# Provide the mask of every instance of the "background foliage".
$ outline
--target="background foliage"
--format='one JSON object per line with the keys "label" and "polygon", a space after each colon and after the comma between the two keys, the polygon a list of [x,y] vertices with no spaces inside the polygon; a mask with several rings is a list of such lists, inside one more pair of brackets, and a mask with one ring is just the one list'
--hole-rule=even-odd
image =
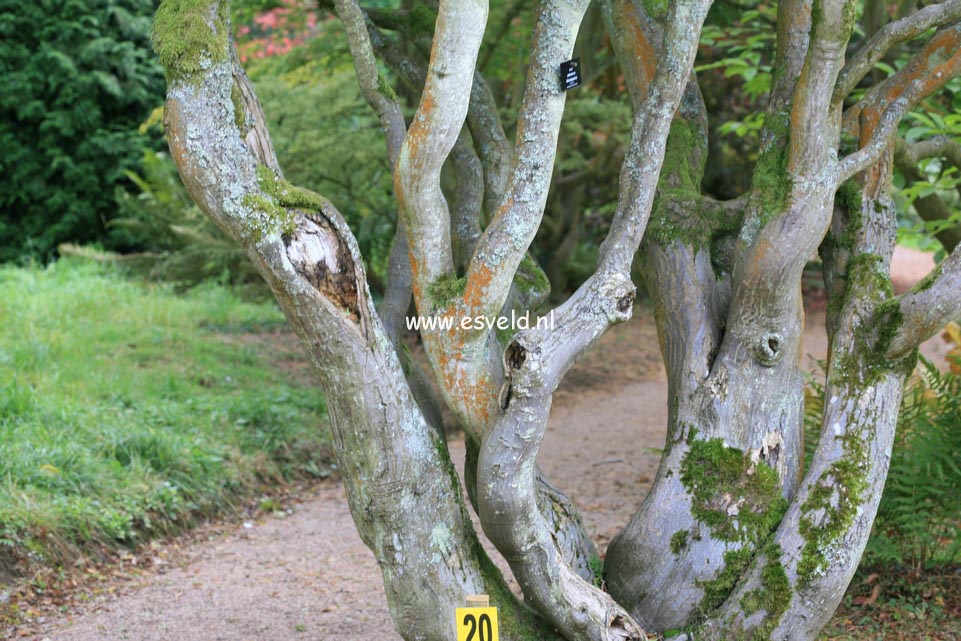
{"label": "background foliage", "polygon": [[396,223],[396,207],[393,197],[392,179],[387,161],[385,140],[377,118],[360,94],[345,36],[338,21],[329,20],[318,23],[316,37],[286,54],[250,61],[248,72],[261,101],[278,158],[287,180],[325,195],[337,206],[356,235],[375,289],[382,289],[386,278],[386,265]]}
{"label": "background foliage", "polygon": [[961,463],[957,454],[961,449],[961,376],[950,372],[942,373],[932,364],[925,362],[924,377],[909,390],[902,405],[890,470],[864,561],[865,565],[898,564],[917,574],[934,566],[956,563],[961,559],[961,501],[957,495],[961,484]]}
{"label": "background foliage", "polygon": [[0,262],[30,256],[49,259],[58,243],[100,241],[122,249],[130,244],[123,234],[109,234],[106,224],[115,214],[114,186],[124,181],[124,170],[138,167],[144,144],[152,144],[137,131],[137,126],[163,98],[163,76],[147,41],[154,4],[151,0],[42,0],[35,2],[0,0],[0,162]]}
{"label": "background foliage", "polygon": [[122,228],[135,245],[144,250],[122,255],[92,252],[86,248],[63,244],[59,246],[61,254],[72,254],[116,262],[148,279],[170,283],[179,289],[185,289],[209,281],[241,288],[253,297],[267,297],[267,288],[253,266],[236,244],[226,236],[192,201],[180,179],[175,166],[167,154],[145,150],[141,176],[129,170],[126,174],[140,192],[136,195],[121,188],[117,193],[118,216],[111,225]]}

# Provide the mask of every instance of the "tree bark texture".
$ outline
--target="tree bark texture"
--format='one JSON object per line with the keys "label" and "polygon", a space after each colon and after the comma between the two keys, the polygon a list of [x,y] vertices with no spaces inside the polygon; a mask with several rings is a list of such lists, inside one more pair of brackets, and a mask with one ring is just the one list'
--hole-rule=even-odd
{"label": "tree bark texture", "polygon": [[[375,310],[355,238],[332,202],[283,179],[256,96],[233,50],[227,0],[163,0],[158,11],[153,41],[169,75],[165,119],[170,148],[184,182],[199,207],[241,245],[267,281],[309,356],[327,398],[337,455],[355,525],[380,564],[394,624],[406,640],[448,641],[455,638],[453,613],[468,594],[487,593],[500,608],[503,639],[638,640],[669,631],[675,639],[813,639],[837,606],[864,550],[887,472],[900,398],[919,343],[961,312],[961,254],[957,249],[914,291],[894,297],[888,276],[896,213],[888,192],[893,168],[936,156],[958,165],[958,148],[951,140],[895,143],[903,115],[961,72],[961,2],[949,0],[879,28],[846,63],[856,9],[850,0],[784,0],[778,14],[775,72],[751,188],[735,200],[720,202],[701,192],[709,126],[693,63],[710,0],[602,1],[599,5],[633,105],[632,133],[620,173],[619,197],[595,272],[553,312],[556,324],[505,335],[477,328],[421,331],[431,371],[405,366],[400,341],[411,298],[421,317],[488,317],[537,305],[548,290],[529,250],[547,205],[566,98],[558,78],[558,62],[570,59],[589,0],[539,0],[515,140],[508,140],[495,99],[478,66],[489,6],[485,0],[445,0],[410,10],[366,9],[353,0],[320,3],[342,19],[362,94],[382,122],[398,205],[398,228],[383,309]],[[630,269],[640,251],[670,383],[668,438],[653,488],[606,553],[604,590],[597,572],[601,563],[573,503],[538,470],[536,461],[556,388],[576,359],[612,325],[631,318],[635,294]],[[801,270],[820,247],[828,290],[830,351],[820,440],[811,467],[804,471]],[[447,451],[428,375],[468,434],[467,493],[487,536],[507,560],[524,593],[524,604],[513,596],[477,541]],[[907,65],[853,101],[848,97],[890,48],[936,30]],[[422,98],[410,123],[384,82],[381,65]],[[842,154],[842,134],[858,141],[855,150]],[[400,47],[391,32],[403,33],[412,47]]]}

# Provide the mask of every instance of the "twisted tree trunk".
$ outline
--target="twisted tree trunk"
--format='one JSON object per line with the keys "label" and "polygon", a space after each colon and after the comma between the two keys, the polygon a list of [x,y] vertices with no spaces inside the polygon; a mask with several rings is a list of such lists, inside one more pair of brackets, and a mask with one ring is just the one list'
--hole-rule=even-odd
{"label": "twisted tree trunk", "polygon": [[[883,28],[845,65],[855,11],[850,0],[783,0],[779,7],[777,65],[751,190],[736,200],[718,203],[699,190],[707,152],[706,111],[691,67],[710,0],[674,0],[665,4],[607,0],[601,4],[634,106],[632,137],[620,175],[620,195],[595,273],[554,312],[555,324],[504,335],[456,319],[497,316],[544,298],[543,279],[527,253],[547,204],[565,99],[557,74],[559,62],[570,58],[588,0],[541,0],[515,142],[508,142],[491,92],[476,69],[488,8],[484,0],[442,0],[434,9],[364,11],[355,0],[329,2],[344,23],[361,90],[382,121],[401,219],[383,318],[374,309],[354,236],[330,201],[284,181],[254,93],[234,53],[226,0],[163,0],[155,24],[155,45],[168,72],[167,135],[181,176],[199,206],[246,249],[301,338],[326,393],[337,454],[354,521],[382,568],[392,616],[403,638],[448,641],[455,637],[453,611],[469,593],[487,593],[501,610],[503,639],[636,640],[679,627],[678,639],[813,639],[837,605],[866,543],[885,478],[905,376],[914,365],[914,347],[961,311],[961,255],[956,249],[924,284],[902,297],[892,296],[887,275],[895,225],[889,187],[895,134],[902,115],[961,71],[961,0],[946,1]],[[572,503],[537,471],[536,460],[556,387],[575,360],[611,325],[631,318],[634,297],[630,268],[641,243],[670,386],[668,440],[655,484],[637,514],[610,545],[605,565],[608,593],[596,585],[598,559]],[[506,558],[524,593],[526,605],[517,601],[478,544],[425,387],[424,371],[402,366],[398,339],[411,294],[421,317],[454,318],[454,328],[421,330],[433,377],[468,434],[467,488],[486,534]],[[801,270],[820,246],[830,297],[830,354],[821,437],[811,469],[802,471]],[[934,27],[941,29],[909,64],[844,111],[844,99],[889,47]],[[423,99],[409,124],[380,75],[377,57]],[[458,181],[449,203],[440,183],[447,160]],[[858,140],[857,151],[839,159],[841,132]],[[415,51],[401,49],[384,30],[405,32]]]}

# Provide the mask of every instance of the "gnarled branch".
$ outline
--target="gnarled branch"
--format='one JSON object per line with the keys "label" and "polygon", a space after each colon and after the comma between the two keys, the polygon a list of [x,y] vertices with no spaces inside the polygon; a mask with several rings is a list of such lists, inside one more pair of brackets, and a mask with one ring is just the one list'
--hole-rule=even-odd
{"label": "gnarled branch", "polygon": [[546,202],[554,165],[554,159],[566,95],[562,90],[557,72],[558,61],[570,58],[579,25],[589,0],[545,0],[538,13],[526,90],[519,116],[513,162],[508,187],[496,214],[479,241],[468,271],[464,294],[465,304],[475,314],[489,316],[499,313],[507,299],[516,272],[539,226]]}
{"label": "gnarled branch", "polygon": [[552,393],[578,354],[589,347],[611,323],[625,320],[630,317],[634,293],[633,285],[622,275],[593,276],[572,298],[555,311],[554,329],[536,329],[520,334],[504,353],[507,372],[506,410],[497,420],[481,446],[478,468],[478,506],[484,531],[508,561],[526,597],[571,641],[643,640],[647,638],[642,628],[607,594],[576,575],[558,553],[557,543],[537,507],[537,488],[534,481],[535,459],[546,428]]}
{"label": "gnarled branch", "polygon": [[956,249],[931,274],[909,292],[892,301],[892,307],[886,311],[889,316],[886,320],[896,328],[887,347],[885,356],[892,359],[901,357],[924,341],[932,336],[950,321],[961,318],[961,250]]}
{"label": "gnarled branch", "polygon": [[[701,1],[689,2],[675,2],[666,23],[655,74],[647,92],[636,92],[631,96],[640,102],[634,104],[635,113],[630,144],[621,169],[618,201],[610,231],[600,250],[599,271],[611,270],[628,273],[647,226],[661,169],[670,128],[690,75],[700,30],[710,3]],[[624,48],[642,41],[639,36],[617,31],[637,22],[636,17],[615,28],[612,41],[622,66],[635,68],[631,75],[639,80],[649,77],[649,70],[640,68],[650,63],[632,55],[636,52]],[[635,2],[633,7],[626,4],[620,5],[622,11],[645,16]],[[613,24],[618,24],[620,15],[613,13]]]}
{"label": "gnarled branch", "polygon": [[505,352],[505,385],[503,409],[481,447],[478,484],[480,513],[486,533],[508,559],[528,599],[537,605],[570,639],[643,638],[643,630],[608,596],[575,576],[566,565],[557,563],[556,545],[545,522],[531,511],[534,503],[533,464],[543,435],[553,390],[578,354],[596,340],[610,324],[629,318],[635,292],[629,276],[632,259],[641,240],[652,202],[670,125],[689,77],[700,30],[709,5],[708,0],[680,1],[672,4],[672,13],[649,98],[635,116],[631,150],[622,171],[622,188],[618,214],[598,270],[555,313],[555,329],[536,329],[519,334]]}
{"label": "gnarled branch", "polygon": [[487,2],[482,0],[464,0],[457,2],[441,1],[436,25],[434,41],[422,98],[399,155],[395,175],[395,190],[407,231],[415,300],[421,313],[431,313],[437,305],[430,301],[428,291],[435,282],[454,273],[450,237],[450,218],[447,204],[440,187],[440,171],[456,141],[466,116],[474,67],[483,31],[477,27],[486,24]]}
{"label": "gnarled branch", "polygon": [[896,154],[898,161],[912,164],[916,164],[921,160],[934,157],[942,157],[961,171],[961,145],[948,136],[944,135],[939,135],[928,139],[909,144],[905,143],[898,144],[896,148]]}
{"label": "gnarled branch", "polygon": [[905,94],[910,94],[907,109],[912,109],[923,100],[941,88],[961,72],[961,22],[940,29],[908,63],[894,74],[867,92],[863,98],[846,110],[843,115],[842,128],[845,133],[859,138],[861,145],[865,145],[872,135],[874,129],[889,106]]}
{"label": "gnarled branch", "polygon": [[884,152],[889,149],[893,138],[896,134],[901,120],[906,113],[915,95],[920,89],[920,83],[914,83],[911,89],[888,106],[877,125],[873,129],[870,140],[857,151],[842,159],[839,163],[835,186],[837,186],[876,163]]}
{"label": "gnarled branch", "polygon": [[[361,536],[383,569],[387,598],[398,630],[404,638],[447,641],[455,635],[453,618],[427,617],[423,613],[450,612],[463,602],[464,593],[497,593],[512,617],[519,616],[524,635],[553,637],[538,617],[516,602],[481,550],[460,500],[460,489],[444,470],[449,464],[442,442],[425,422],[406,383],[402,368],[374,313],[356,241],[340,215],[325,198],[281,181],[269,144],[248,145],[247,134],[255,129],[266,134],[258,109],[251,109],[256,100],[230,44],[226,2],[211,0],[194,11],[183,11],[182,3],[164,2],[160,7],[172,36],[188,21],[193,32],[209,29],[208,42],[196,54],[203,63],[187,68],[168,62],[169,83],[165,114],[170,149],[187,188],[203,211],[241,244],[270,285],[290,323],[300,337],[326,391],[332,431],[351,510]],[[422,582],[422,559],[431,558],[432,585]],[[423,537],[423,523],[438,522],[438,536]],[[237,82],[244,100],[231,100]]]}
{"label": "gnarled branch", "polygon": [[832,101],[838,107],[844,99],[887,53],[894,46],[917,37],[934,27],[942,26],[961,17],[961,0],[950,0],[925,7],[913,15],[885,25],[865,44],[857,52],[840,73],[835,88]]}
{"label": "gnarled branch", "polygon": [[402,110],[395,97],[385,89],[385,83],[376,66],[376,61],[368,32],[366,17],[355,0],[334,0],[337,13],[344,25],[352,58],[362,93],[368,103],[380,119],[387,143],[389,164],[392,171],[406,135],[406,126]]}

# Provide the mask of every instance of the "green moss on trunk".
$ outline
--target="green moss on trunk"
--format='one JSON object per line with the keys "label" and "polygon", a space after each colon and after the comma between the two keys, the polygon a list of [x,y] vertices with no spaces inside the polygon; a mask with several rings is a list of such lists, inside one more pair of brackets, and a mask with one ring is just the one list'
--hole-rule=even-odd
{"label": "green moss on trunk", "polygon": [[688,544],[689,532],[686,530],[679,530],[672,535],[670,542],[670,546],[672,551],[675,555],[680,553]]}
{"label": "green moss on trunk", "polygon": [[322,212],[328,204],[327,200],[314,192],[295,186],[282,179],[270,168],[261,164],[257,168],[258,184],[263,194],[246,194],[242,202],[247,207],[257,213],[258,217],[250,217],[244,231],[252,242],[257,242],[267,235],[278,231],[283,234],[292,234],[296,226],[295,210],[306,212]]}
{"label": "green moss on trunk", "polygon": [[887,358],[886,353],[903,322],[899,299],[894,298],[886,263],[879,256],[863,253],[850,258],[845,276],[845,296],[837,302],[839,312],[848,305],[852,296],[857,296],[863,303],[874,304],[873,309],[854,331],[854,348],[841,353],[833,360],[829,374],[830,380],[836,384],[854,386],[861,388],[876,384],[884,376],[895,371],[906,375],[913,371],[916,361],[916,352],[894,360]]}
{"label": "green moss on trunk", "polygon": [[260,165],[257,170],[259,184],[262,190],[283,207],[293,208],[313,212],[322,212],[330,201],[311,191],[295,186],[279,177],[273,170],[266,166]]}
{"label": "green moss on trunk", "polygon": [[229,46],[227,4],[221,0],[162,0],[155,15],[151,37],[154,47],[163,66],[170,77],[188,77],[210,68],[212,64],[226,60]]}
{"label": "green moss on trunk", "polygon": [[668,4],[667,0],[643,0],[642,4],[647,15],[655,20],[662,20],[667,17]]}
{"label": "green moss on trunk", "polygon": [[828,563],[827,554],[831,547],[839,545],[841,539],[851,526],[860,508],[863,492],[867,489],[866,470],[868,465],[866,448],[862,440],[856,435],[842,436],[845,452],[841,459],[832,464],[820,482],[812,488],[801,508],[803,515],[800,520],[799,529],[805,543],[797,569],[799,583],[804,586],[815,576],[826,569]]}
{"label": "green moss on trunk", "polygon": [[234,122],[243,137],[248,133],[247,121],[247,112],[241,91],[236,82],[232,85],[231,92],[231,100],[234,110]]}
{"label": "green moss on trunk", "polygon": [[752,186],[759,194],[762,208],[761,225],[765,224],[775,216],[786,209],[791,183],[788,171],[790,124],[790,113],[785,111],[775,114],[768,114],[765,120],[765,127],[771,137],[771,142],[760,151],[752,179]]}
{"label": "green moss on trunk", "polygon": [[690,246],[699,248],[707,245],[716,233],[735,230],[741,221],[733,223],[726,212],[712,201],[701,197],[700,188],[706,156],[702,147],[701,135],[696,125],[676,115],[672,123],[666,146],[664,159],[656,196],[647,228],[646,237],[662,245],[677,241]]}
{"label": "green moss on trunk", "polygon": [[704,597],[699,607],[701,613],[706,614],[714,610],[724,603],[727,598],[733,591],[741,577],[748,567],[753,557],[753,551],[747,548],[726,551],[723,556],[723,566],[714,579],[707,581],[698,582],[698,586],[704,590]]}
{"label": "green moss on trunk", "polygon": [[752,641],[766,641],[777,626],[790,604],[792,596],[792,591],[790,583],[781,561],[782,549],[777,543],[771,543],[763,550],[766,562],[761,574],[761,588],[747,592],[742,598],[740,603],[745,615],[750,616],[762,610],[766,613],[764,622],[753,631]]}
{"label": "green moss on trunk", "polygon": [[780,481],[776,471],[763,462],[752,462],[748,453],[726,446],[721,439],[705,440],[693,440],[681,464],[681,481],[691,494],[693,516],[709,527],[716,538],[726,541],[757,542],[767,535],[780,521],[787,508],[787,502],[781,494]]}
{"label": "green moss on trunk", "polygon": [[436,309],[443,309],[450,305],[451,302],[462,294],[466,285],[466,277],[462,277],[458,278],[455,274],[449,274],[444,276],[439,277],[428,286],[427,293],[429,299]]}
{"label": "green moss on trunk", "polygon": [[521,291],[528,292],[532,291],[537,293],[546,295],[550,292],[551,286],[550,282],[546,274],[537,262],[530,255],[526,253],[519,266],[514,280],[514,284],[517,289]]}

